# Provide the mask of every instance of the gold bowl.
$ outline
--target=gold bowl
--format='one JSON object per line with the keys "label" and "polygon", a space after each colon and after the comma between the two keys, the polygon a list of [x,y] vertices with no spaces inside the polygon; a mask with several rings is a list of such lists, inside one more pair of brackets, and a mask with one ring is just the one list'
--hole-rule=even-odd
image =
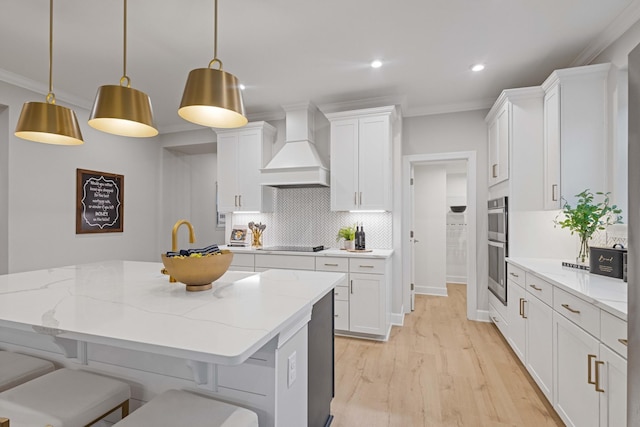
{"label": "gold bowl", "polygon": [[161,255],[163,263],[167,273],[177,281],[186,284],[186,291],[200,291],[207,290],[212,288],[212,282],[220,278],[228,269],[233,258],[233,253],[228,250],[223,250],[218,254],[204,255],[201,257],[168,257],[164,254]]}

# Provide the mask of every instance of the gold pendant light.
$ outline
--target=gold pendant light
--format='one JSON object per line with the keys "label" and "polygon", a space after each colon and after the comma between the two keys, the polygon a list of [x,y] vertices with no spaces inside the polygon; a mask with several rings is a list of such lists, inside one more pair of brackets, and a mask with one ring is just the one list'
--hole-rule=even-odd
{"label": "gold pendant light", "polygon": [[49,91],[46,97],[46,102],[26,102],[23,106],[15,131],[16,136],[27,140],[44,143],[62,145],[79,145],[84,143],[77,119],[73,110],[55,104],[55,94],[53,93],[52,76],[53,48],[53,0],[50,0],[49,41]]}
{"label": "gold pendant light", "polygon": [[127,75],[126,70],[127,44],[127,0],[124,0],[124,28],[123,75],[120,81],[120,85],[102,85],[98,90],[88,123],[91,127],[104,132],[122,136],[137,137],[149,137],[156,136],[158,132],[154,123],[150,99],[145,93],[130,87],[130,79]]}
{"label": "gold pendant light", "polygon": [[[217,56],[217,18],[218,0],[214,1],[214,59],[210,61],[208,68],[193,69],[189,74],[178,113],[185,120],[204,126],[220,128],[236,128],[246,125],[248,121],[245,115],[243,102],[238,80],[234,75],[223,71],[222,63]],[[211,68],[216,64],[220,67],[217,69]]]}

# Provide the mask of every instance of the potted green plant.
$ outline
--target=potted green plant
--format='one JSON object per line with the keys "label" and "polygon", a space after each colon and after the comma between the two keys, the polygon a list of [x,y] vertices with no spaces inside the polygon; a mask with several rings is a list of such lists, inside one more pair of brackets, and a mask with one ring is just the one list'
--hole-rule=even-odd
{"label": "potted green plant", "polygon": [[[566,200],[562,208],[562,212],[558,214],[554,220],[555,225],[570,229],[572,234],[577,233],[580,240],[580,247],[578,256],[576,261],[585,264],[589,255],[589,240],[596,230],[604,230],[609,225],[620,223],[622,218],[620,215],[622,211],[615,205],[610,205],[609,197],[610,193],[596,192],[595,194],[602,197],[602,201],[598,203],[594,202],[595,196],[589,189],[588,188],[575,196],[579,198],[575,207],[571,207]],[[563,215],[563,219],[558,219]]]}
{"label": "potted green plant", "polygon": [[337,235],[336,239],[337,243],[340,239],[344,239],[343,248],[349,250],[349,249],[353,250],[355,247],[355,240],[356,226],[354,225],[352,226],[345,226],[340,228]]}

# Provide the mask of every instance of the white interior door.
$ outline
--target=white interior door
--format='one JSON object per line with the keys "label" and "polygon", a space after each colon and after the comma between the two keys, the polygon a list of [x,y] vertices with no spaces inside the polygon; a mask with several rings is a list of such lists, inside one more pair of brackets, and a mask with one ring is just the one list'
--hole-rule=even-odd
{"label": "white interior door", "polygon": [[415,261],[415,244],[419,242],[415,239],[414,232],[415,221],[414,194],[414,166],[411,164],[410,173],[410,179],[411,183],[410,188],[410,210],[411,214],[410,233],[410,278],[411,282],[410,299],[410,305],[411,311],[415,311],[415,271],[414,267]]}

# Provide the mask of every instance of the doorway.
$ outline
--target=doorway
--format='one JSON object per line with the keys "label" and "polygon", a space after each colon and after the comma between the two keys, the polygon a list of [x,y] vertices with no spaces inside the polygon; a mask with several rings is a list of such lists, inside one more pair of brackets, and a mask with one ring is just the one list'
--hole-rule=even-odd
{"label": "doorway", "polygon": [[[428,289],[417,290],[423,293],[446,295],[446,236],[447,212],[455,200],[447,200],[446,191],[441,191],[433,201],[414,196],[418,179],[432,184],[446,187],[446,164],[453,163],[464,165],[457,171],[466,175],[466,185],[464,221],[465,233],[464,245],[467,289],[467,319],[478,320],[477,300],[476,245],[476,152],[454,152],[437,154],[409,155],[403,157],[403,236],[402,251],[409,256],[403,257],[403,303],[405,307],[412,308],[416,291],[416,268],[418,264],[418,274],[427,274],[432,282],[442,284],[438,286],[425,285]],[[416,227],[422,236],[439,236],[443,246],[439,249],[425,245],[418,236]],[[416,208],[422,208],[416,204],[423,204],[427,210],[424,218],[415,217]]]}

